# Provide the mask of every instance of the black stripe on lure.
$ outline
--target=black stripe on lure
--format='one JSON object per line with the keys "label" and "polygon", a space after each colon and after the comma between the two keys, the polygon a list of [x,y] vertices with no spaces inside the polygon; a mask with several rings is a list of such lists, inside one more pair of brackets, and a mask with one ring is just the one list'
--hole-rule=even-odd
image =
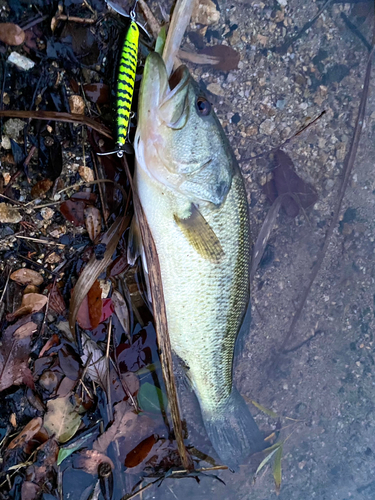
{"label": "black stripe on lure", "polygon": [[135,10],[137,1],[135,3],[129,14],[120,7],[107,0],[107,4],[118,13],[126,17],[130,17],[131,22],[126,34],[121,54],[118,73],[117,90],[117,150],[105,153],[98,153],[98,155],[107,155],[116,153],[118,157],[122,157],[125,152],[129,152],[129,146],[127,140],[130,119],[132,116],[131,107],[133,96],[138,57],[139,31],[139,27],[149,36],[145,29],[137,23]]}

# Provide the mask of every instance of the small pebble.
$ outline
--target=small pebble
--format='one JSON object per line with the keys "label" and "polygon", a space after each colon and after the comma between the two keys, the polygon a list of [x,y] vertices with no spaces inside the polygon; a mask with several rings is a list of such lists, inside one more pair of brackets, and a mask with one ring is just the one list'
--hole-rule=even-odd
{"label": "small pebble", "polygon": [[12,63],[20,69],[27,71],[28,70],[32,69],[35,65],[35,63],[26,57],[21,55],[16,52],[12,52],[8,58],[8,62]]}
{"label": "small pebble", "polygon": [[275,124],[271,119],[267,119],[260,124],[259,129],[259,133],[267,135],[271,135],[275,129]]}

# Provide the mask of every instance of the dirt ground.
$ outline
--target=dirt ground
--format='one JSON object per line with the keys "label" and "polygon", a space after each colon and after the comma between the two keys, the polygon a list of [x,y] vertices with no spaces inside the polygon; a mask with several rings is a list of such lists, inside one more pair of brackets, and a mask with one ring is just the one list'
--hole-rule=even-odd
{"label": "dirt ground", "polygon": [[[368,50],[361,36],[370,43],[374,16],[372,1],[347,3],[332,0],[314,24],[287,48],[284,43],[318,13],[324,1],[272,0],[201,1],[204,23],[197,18],[190,26],[182,49],[192,52],[223,43],[241,55],[237,69],[223,70],[187,63],[194,76],[207,91],[233,147],[244,176],[249,201],[252,237],[255,242],[271,205],[263,188],[272,177],[273,164],[269,152],[279,146],[289,155],[299,176],[317,190],[318,202],[293,218],[281,210],[252,284],[252,327],[236,360],[235,381],[240,393],[279,415],[273,418],[252,406],[252,412],[265,436],[275,431],[275,440],[283,442],[281,500],[319,499],[324,500],[372,499],[375,495],[374,389],[375,263],[375,184],[374,175],[375,79],[370,80],[369,94],[360,144],[336,228],[323,263],[292,336],[284,344],[293,317],[309,279],[337,203],[344,162],[353,134],[364,80]],[[64,269],[62,292],[64,307],[61,315],[39,313],[39,326],[46,324],[45,334],[33,348],[34,362],[51,337],[57,339],[54,353],[66,352],[77,381],[82,374],[83,362],[54,324],[64,316],[74,281],[87,261],[83,247],[100,254],[100,246],[89,240],[84,221],[78,228],[69,223],[59,207],[66,194],[65,186],[80,183],[95,162],[88,143],[99,147],[98,137],[91,133],[86,136],[85,127],[58,124],[43,132],[61,143],[63,152],[51,149],[44,162],[44,178],[53,158],[62,158],[51,190],[43,213],[35,206],[28,212],[22,203],[30,204],[30,186],[43,179],[34,159],[29,168],[30,179],[13,180],[17,162],[10,163],[10,143],[1,149],[1,174],[12,180],[24,218],[21,232],[15,235],[13,220],[1,225],[2,287],[6,265],[25,266],[19,259],[22,251],[48,284]],[[30,109],[25,87],[40,88],[46,96],[35,105],[43,109],[67,110],[56,95],[62,80],[69,93],[79,94],[83,84],[87,97],[91,83],[108,85],[107,94],[112,93],[116,69],[114,44],[119,51],[122,26],[115,19],[103,17],[81,36],[88,46],[75,39],[69,31],[44,38],[41,30],[27,36],[31,55],[40,65],[46,51],[48,63],[46,74],[36,69],[32,77],[8,90],[8,107]],[[260,471],[254,484],[254,473],[263,455],[233,474],[228,471],[216,472],[226,485],[213,478],[201,477],[199,485],[193,478],[166,481],[143,492],[143,499],[234,500],[270,500],[276,498],[272,461]],[[88,498],[98,474],[78,472],[67,458],[57,475],[54,461],[50,484],[43,483],[45,498],[53,498],[58,488],[63,498]],[[1,437],[9,440],[9,419],[15,414],[17,433],[32,418],[42,420],[46,407],[26,414],[23,389],[13,387],[2,400]],[[192,393],[180,382],[179,387],[182,412],[189,430],[188,442],[203,452],[214,454],[203,429],[198,404]],[[52,250],[26,253],[25,247],[16,255],[16,236],[26,234],[34,227],[32,235],[62,243],[53,253],[61,260],[48,262]],[[114,430],[99,391],[99,399],[84,418],[86,429],[99,419]],[[97,96],[84,105],[92,117],[112,118],[108,95],[103,105]],[[58,375],[55,387],[45,393],[39,389],[44,367],[33,376],[44,403],[59,395],[61,367],[55,365]],[[78,2],[65,0],[64,8],[89,18],[96,8],[101,15],[107,8],[101,0],[93,0],[94,9],[80,12]],[[7,315],[21,302],[22,289],[13,282],[7,294]],[[115,469],[126,489],[113,497],[121,498],[142,476]],[[127,333],[113,314],[114,336],[121,356]],[[91,335],[104,351],[108,317]],[[118,214],[122,198],[117,189],[107,188],[113,198],[107,214]],[[132,320],[139,341],[155,335],[148,318],[143,330]],[[20,498],[20,485],[27,475],[22,468],[11,495],[5,492],[3,498]],[[137,365],[133,370],[134,394],[145,384],[140,374],[144,365]],[[115,261],[122,270],[111,275],[113,285],[123,271],[120,253],[127,254],[124,237]],[[171,6],[150,2],[151,8],[161,22]],[[124,174],[118,167],[110,165],[114,180],[128,188]],[[48,22],[56,10],[39,0],[37,8],[41,8]],[[14,1],[14,20],[22,19],[22,2]],[[104,213],[97,186],[93,188],[94,203]],[[8,21],[7,2],[0,0],[2,21]],[[2,62],[11,50],[0,45]],[[14,135],[19,137],[25,123],[12,122],[20,128]],[[305,131],[283,144],[312,121]],[[148,386],[155,382],[148,372]],[[14,396],[14,410],[7,407]],[[30,473],[27,482],[37,481]],[[114,402],[123,404],[124,395]],[[71,84],[76,77],[76,91]],[[102,144],[101,152],[110,146]],[[47,435],[47,443],[55,438]],[[23,25],[27,32],[28,18]]]}
{"label": "dirt ground", "polygon": [[[192,68],[196,77],[214,93],[215,107],[233,146],[245,177],[250,209],[252,236],[256,238],[270,205],[261,189],[269,177],[272,165],[266,155],[250,161],[244,159],[264,153],[283,142],[324,111],[324,116],[283,148],[291,157],[300,176],[314,185],[320,200],[308,212],[293,219],[282,212],[279,216],[263,261],[252,286],[252,325],[243,353],[238,357],[235,378],[241,393],[282,415],[303,421],[298,423],[282,419],[281,439],[286,439],[282,464],[283,476],[279,499],[298,500],[309,497],[324,500],[371,499],[375,496],[374,466],[374,355],[373,336],[375,308],[374,221],[375,188],[373,158],[374,151],[375,83],[371,81],[364,127],[355,164],[341,211],[340,224],[335,231],[321,269],[314,284],[294,333],[287,347],[291,352],[276,357],[277,363],[270,366],[269,362],[280,349],[320,248],[337,199],[344,159],[352,137],[362,88],[368,51],[344,21],[344,13],[370,42],[372,12],[366,3],[335,3],[327,8],[312,28],[290,47],[285,55],[271,49],[283,44],[286,35],[293,34],[318,12],[323,2],[276,1],[219,1],[220,20],[212,29],[224,34],[232,25],[237,27],[223,39],[241,54],[239,69],[226,75]],[[271,467],[262,470],[253,486],[253,467],[244,465],[238,474],[219,473],[226,486],[213,479],[205,479],[198,486],[191,480],[173,481],[145,494],[147,498],[165,498],[262,500],[276,498]],[[259,426],[266,432],[276,427],[276,422],[255,409]],[[185,394],[185,417],[192,422],[198,410],[191,398]]]}

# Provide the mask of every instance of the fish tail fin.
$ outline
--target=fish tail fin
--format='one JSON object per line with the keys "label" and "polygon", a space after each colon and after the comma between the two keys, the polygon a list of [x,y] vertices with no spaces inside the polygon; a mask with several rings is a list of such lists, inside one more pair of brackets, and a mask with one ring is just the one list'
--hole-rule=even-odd
{"label": "fish tail fin", "polygon": [[243,464],[250,455],[264,449],[266,445],[264,439],[247,406],[243,398],[234,386],[226,404],[218,410],[209,412],[205,411],[202,412],[204,422],[207,433],[215,450],[223,462],[232,470],[236,470],[240,464]]}

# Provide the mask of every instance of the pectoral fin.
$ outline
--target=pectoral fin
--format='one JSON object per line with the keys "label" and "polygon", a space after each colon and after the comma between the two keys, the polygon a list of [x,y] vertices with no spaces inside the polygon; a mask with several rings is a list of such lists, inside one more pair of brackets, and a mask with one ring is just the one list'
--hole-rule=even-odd
{"label": "pectoral fin", "polygon": [[192,203],[190,210],[190,215],[186,218],[180,218],[178,215],[174,214],[174,219],[184,235],[195,250],[204,258],[214,263],[218,263],[224,255],[224,252],[218,239],[214,231],[200,212]]}
{"label": "pectoral fin", "polygon": [[134,214],[130,227],[129,232],[127,252],[127,259],[130,265],[133,266],[139,256],[141,257],[144,274],[145,281],[147,292],[147,297],[151,305],[152,301],[148,272],[148,268],[143,245],[139,227],[136,216]]}

